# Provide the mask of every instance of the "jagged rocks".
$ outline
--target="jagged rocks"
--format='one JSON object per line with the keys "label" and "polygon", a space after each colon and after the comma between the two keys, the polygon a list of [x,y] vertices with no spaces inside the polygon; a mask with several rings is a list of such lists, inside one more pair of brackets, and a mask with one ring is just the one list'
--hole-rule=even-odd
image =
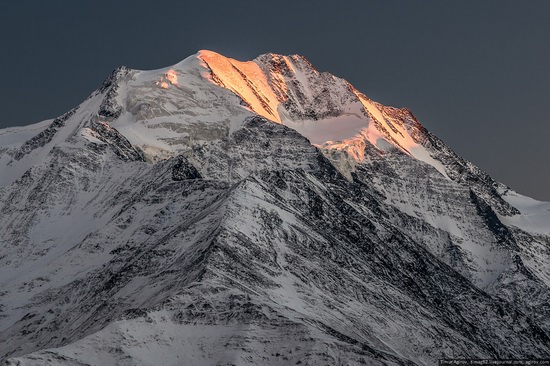
{"label": "jagged rocks", "polygon": [[98,115],[106,120],[110,121],[119,117],[122,112],[122,106],[120,106],[116,100],[117,93],[121,80],[130,74],[130,69],[124,66],[116,69],[111,74],[104,82],[99,90],[104,96],[98,111]]}
{"label": "jagged rocks", "polygon": [[107,144],[120,159],[127,161],[145,161],[142,151],[132,146],[128,140],[114,128],[107,123],[103,122],[93,122],[90,127],[93,132],[95,132],[95,137]]}
{"label": "jagged rocks", "polygon": [[51,142],[57,131],[63,127],[65,123],[71,116],[75,114],[79,107],[76,107],[59,117],[55,118],[51,124],[43,131],[29,140],[24,143],[17,151],[14,156],[14,159],[19,160],[24,156],[37,148],[42,147]]}
{"label": "jagged rocks", "polygon": [[172,169],[172,180],[179,181],[189,179],[198,179],[202,178],[200,174],[194,166],[190,164],[188,160],[182,156],[178,156],[175,160]]}

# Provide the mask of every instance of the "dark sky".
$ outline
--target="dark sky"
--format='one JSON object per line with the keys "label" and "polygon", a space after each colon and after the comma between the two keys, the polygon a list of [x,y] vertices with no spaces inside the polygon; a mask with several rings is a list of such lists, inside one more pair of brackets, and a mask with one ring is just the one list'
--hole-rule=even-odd
{"label": "dark sky", "polygon": [[0,127],[29,124],[60,115],[85,99],[116,66],[124,65],[138,69],[155,69],[173,64],[201,49],[209,49],[244,61],[266,52],[304,55],[321,71],[327,71],[344,78],[373,99],[387,105],[411,108],[420,121],[462,156],[470,160],[497,179],[526,195],[550,201],[550,115],[550,0],[459,0],[265,1],[124,1],[120,0],[38,1],[2,1],[0,8],[0,69],[2,73],[0,85],[1,110]]}

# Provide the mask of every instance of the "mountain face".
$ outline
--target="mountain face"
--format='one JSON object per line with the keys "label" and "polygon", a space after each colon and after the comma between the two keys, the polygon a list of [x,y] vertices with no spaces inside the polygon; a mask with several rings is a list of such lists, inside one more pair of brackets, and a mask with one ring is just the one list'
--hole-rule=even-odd
{"label": "mountain face", "polygon": [[539,202],[517,194],[453,152],[418,122],[409,110],[383,106],[369,99],[344,80],[318,71],[303,57],[265,54],[250,62],[240,62],[209,51],[202,51],[169,68],[152,71],[118,68],[86,101],[63,116],[29,126],[0,130],[0,362],[12,365],[432,365],[443,358],[550,358],[550,203]]}

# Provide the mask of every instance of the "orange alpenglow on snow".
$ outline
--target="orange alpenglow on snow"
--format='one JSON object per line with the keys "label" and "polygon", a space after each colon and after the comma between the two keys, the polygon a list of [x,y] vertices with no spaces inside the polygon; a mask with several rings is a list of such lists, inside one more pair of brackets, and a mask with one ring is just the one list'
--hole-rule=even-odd
{"label": "orange alpenglow on snow", "polygon": [[165,76],[169,83],[170,83],[173,85],[178,85],[178,80],[176,71],[172,70],[167,71],[165,75]]}
{"label": "orange alpenglow on snow", "polygon": [[156,85],[164,89],[168,89],[170,85],[170,84],[178,86],[178,79],[177,74],[175,70],[170,69],[162,76],[161,80],[156,82]]}
{"label": "orange alpenglow on snow", "polygon": [[160,81],[156,82],[156,85],[164,89],[168,89],[169,88],[169,84],[165,81]]}
{"label": "orange alpenglow on snow", "polygon": [[[280,123],[282,122],[278,112],[279,101],[269,84],[267,76],[261,69],[258,64],[253,61],[243,62],[228,58],[211,51],[201,50],[198,57],[203,60],[213,73],[225,87],[238,95],[249,104],[252,110],[260,115],[269,119]],[[285,82],[281,80],[280,85],[286,89]],[[279,75],[271,75],[271,77],[276,77]]]}

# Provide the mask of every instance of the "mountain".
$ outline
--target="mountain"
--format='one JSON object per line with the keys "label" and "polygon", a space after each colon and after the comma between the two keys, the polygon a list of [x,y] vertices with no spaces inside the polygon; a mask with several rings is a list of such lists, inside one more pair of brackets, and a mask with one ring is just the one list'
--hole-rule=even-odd
{"label": "mountain", "polygon": [[343,79],[318,71],[302,56],[262,55],[250,62],[240,62],[209,51],[201,51],[177,64],[161,70],[141,71],[120,67],[86,101],[60,117],[29,126],[0,130],[0,362],[10,365],[433,365],[441,358],[550,358],[550,204],[521,196],[460,157],[419,123],[409,110],[384,106],[369,99]]}

